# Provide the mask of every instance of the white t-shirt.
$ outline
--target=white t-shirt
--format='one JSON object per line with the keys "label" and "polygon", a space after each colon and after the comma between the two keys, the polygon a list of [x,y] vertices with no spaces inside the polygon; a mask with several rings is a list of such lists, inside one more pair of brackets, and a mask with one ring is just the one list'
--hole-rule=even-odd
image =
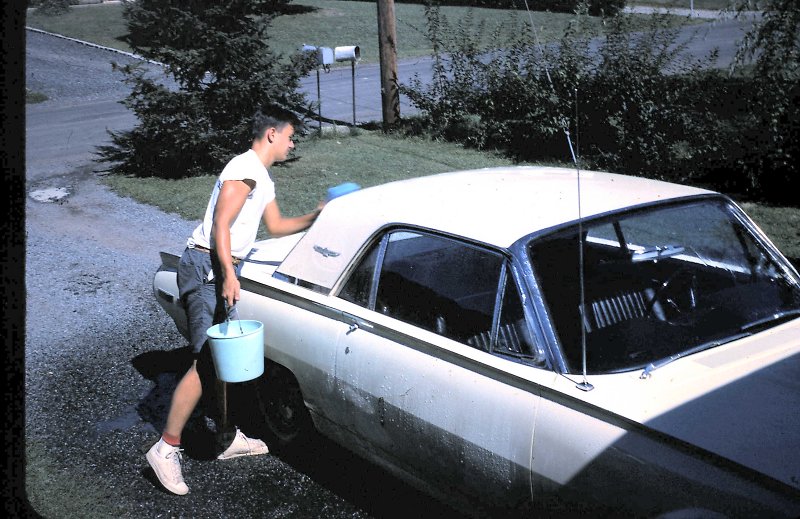
{"label": "white t-shirt", "polygon": [[251,179],[257,184],[249,194],[241,210],[230,227],[231,255],[242,259],[249,253],[256,239],[257,233],[266,205],[275,199],[275,188],[267,170],[253,149],[235,157],[225,166],[215,184],[208,204],[203,223],[196,228],[187,242],[188,247],[200,246],[211,249],[214,242],[212,232],[213,218],[216,204],[222,186],[225,181]]}

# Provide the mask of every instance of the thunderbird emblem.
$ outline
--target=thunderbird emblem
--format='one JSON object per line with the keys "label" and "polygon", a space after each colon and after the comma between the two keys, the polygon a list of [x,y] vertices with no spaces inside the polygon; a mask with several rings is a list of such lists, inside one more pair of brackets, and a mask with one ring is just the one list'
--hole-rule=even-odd
{"label": "thunderbird emblem", "polygon": [[324,257],[336,257],[340,255],[340,253],[339,253],[317,245],[316,244],[313,248],[313,249]]}

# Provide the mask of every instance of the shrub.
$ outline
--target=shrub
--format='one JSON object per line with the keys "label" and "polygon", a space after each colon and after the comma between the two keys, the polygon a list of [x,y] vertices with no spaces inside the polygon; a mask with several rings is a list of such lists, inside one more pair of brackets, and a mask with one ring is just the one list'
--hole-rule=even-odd
{"label": "shrub", "polygon": [[687,59],[684,53],[688,43],[677,44],[677,29],[664,29],[665,22],[654,16],[650,29],[642,34],[631,32],[626,16],[613,20],[599,51],[600,62],[596,69],[586,76],[587,92],[583,97],[581,123],[584,147],[599,167],[640,174],[651,177],[682,182],[697,180],[701,173],[697,163],[715,152],[714,132],[717,119],[711,116],[710,104],[715,99],[707,96],[721,76],[709,67],[716,59],[715,52],[700,60]]}
{"label": "shrub", "polygon": [[47,15],[56,15],[65,13],[71,4],[70,0],[41,0],[37,3],[38,11]]}
{"label": "shrub", "polygon": [[[528,8],[535,11],[563,12],[570,13],[578,11],[582,2],[587,1],[590,14],[610,16],[617,14],[625,5],[625,0],[527,0]],[[502,9],[525,9],[525,0],[395,0],[395,3],[424,4],[428,6],[460,6]],[[358,1],[367,1],[374,4],[375,0],[354,0]]]}
{"label": "shrub", "polygon": [[741,146],[737,166],[745,172],[747,179],[744,191],[763,198],[768,194],[773,201],[800,206],[796,193],[800,187],[800,102],[800,47],[797,36],[800,31],[800,4],[795,0],[735,0],[733,11],[761,8],[762,15],[746,34],[737,52],[735,68],[742,69],[751,80],[751,87],[747,93],[748,106],[739,119],[743,121],[743,131],[738,135]]}
{"label": "shrub", "polygon": [[[434,50],[434,72],[432,81],[426,85],[415,79],[400,89],[423,114],[414,119],[412,128],[474,147],[501,149],[520,160],[564,161],[579,153],[582,166],[706,186],[752,198],[766,197],[776,185],[796,186],[797,141],[800,86],[783,76],[772,75],[772,89],[780,94],[779,100],[764,93],[768,85],[760,75],[729,77],[713,66],[715,52],[700,59],[689,59],[684,51],[689,42],[678,44],[677,29],[667,29],[667,17],[652,17],[649,30],[633,33],[628,16],[608,20],[606,35],[592,44],[581,36],[586,9],[577,16],[558,45],[538,47],[524,28],[508,26],[492,36],[505,51],[481,56],[472,43],[480,39],[468,21],[457,28],[447,27],[437,8],[428,8],[428,35]],[[516,35],[504,41],[500,33]]]}

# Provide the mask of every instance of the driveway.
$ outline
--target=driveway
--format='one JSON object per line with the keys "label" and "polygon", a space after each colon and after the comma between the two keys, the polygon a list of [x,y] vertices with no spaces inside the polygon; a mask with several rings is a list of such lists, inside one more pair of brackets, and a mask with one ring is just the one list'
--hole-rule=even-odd
{"label": "driveway", "polygon": [[[107,141],[106,129],[124,129],[135,121],[118,103],[126,89],[108,63],[123,57],[72,42],[28,33],[26,82],[51,97],[46,103],[26,106],[25,269],[26,301],[24,359],[25,495],[32,509],[44,517],[302,517],[360,518],[434,514],[453,517],[456,513],[319,437],[310,451],[297,456],[271,455],[223,461],[213,460],[198,440],[185,453],[185,475],[192,492],[181,497],[166,493],[154,479],[143,454],[158,438],[176,381],[188,361],[186,343],[152,297],[152,277],[159,265],[159,250],[179,252],[196,223],[113,194],[98,181],[98,165],[91,160],[94,147]],[[259,434],[259,423],[249,419],[249,410],[233,403],[246,401],[250,388],[243,384],[232,388],[232,415],[246,431]],[[208,438],[204,420],[195,416],[186,434],[196,440]]]}

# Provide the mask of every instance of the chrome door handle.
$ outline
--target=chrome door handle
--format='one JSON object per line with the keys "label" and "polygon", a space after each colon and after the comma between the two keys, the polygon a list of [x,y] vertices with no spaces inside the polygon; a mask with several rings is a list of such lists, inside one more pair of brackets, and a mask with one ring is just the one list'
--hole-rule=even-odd
{"label": "chrome door handle", "polygon": [[348,335],[353,332],[360,329],[371,329],[374,327],[369,323],[362,319],[348,313],[342,313],[345,320],[345,324],[348,324],[349,327],[346,333]]}

